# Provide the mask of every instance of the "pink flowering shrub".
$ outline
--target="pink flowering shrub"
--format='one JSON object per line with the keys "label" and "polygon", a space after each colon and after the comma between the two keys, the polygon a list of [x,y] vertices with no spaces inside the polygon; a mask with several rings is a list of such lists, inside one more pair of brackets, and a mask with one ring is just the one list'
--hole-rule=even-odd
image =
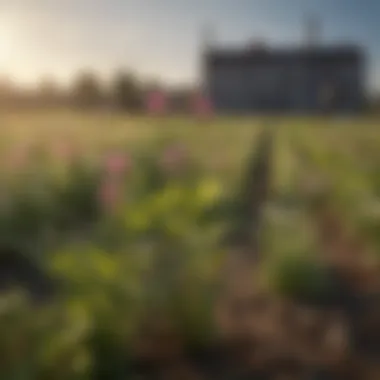
{"label": "pink flowering shrub", "polygon": [[122,152],[112,152],[107,154],[102,164],[104,171],[101,177],[98,192],[98,200],[103,211],[111,213],[117,209],[117,206],[121,204],[123,200],[124,190],[124,183],[127,175],[130,171],[132,167],[132,160],[130,156]]}

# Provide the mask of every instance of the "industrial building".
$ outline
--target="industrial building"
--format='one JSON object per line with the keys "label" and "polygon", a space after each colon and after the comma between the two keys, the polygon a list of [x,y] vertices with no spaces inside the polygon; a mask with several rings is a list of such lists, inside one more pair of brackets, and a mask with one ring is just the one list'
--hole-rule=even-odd
{"label": "industrial building", "polygon": [[326,112],[358,112],[363,108],[365,97],[365,70],[366,66],[364,52],[359,46],[347,44],[326,45],[320,44],[315,29],[315,25],[308,23],[307,28],[306,42],[300,46],[280,47],[269,47],[262,43],[239,47],[222,48],[207,44],[203,54],[203,84],[208,95],[217,111],[233,113],[268,112],[298,112],[303,113]]}

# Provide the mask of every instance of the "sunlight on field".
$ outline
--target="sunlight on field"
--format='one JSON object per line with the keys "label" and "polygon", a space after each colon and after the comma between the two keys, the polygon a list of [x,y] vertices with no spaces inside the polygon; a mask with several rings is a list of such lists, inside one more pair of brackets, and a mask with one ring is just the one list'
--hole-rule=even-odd
{"label": "sunlight on field", "polygon": [[0,133],[2,144],[23,143],[31,142],[36,143],[46,143],[60,139],[68,139],[82,146],[86,149],[93,149],[100,146],[127,144],[133,146],[141,142],[167,136],[181,139],[207,162],[214,157],[232,162],[236,162],[251,144],[253,138],[259,127],[265,126],[276,129],[280,138],[286,138],[295,133],[311,143],[324,140],[330,144],[337,144],[340,148],[344,145],[351,146],[357,141],[369,140],[380,142],[380,132],[377,119],[355,118],[321,118],[303,117],[242,118],[222,117],[207,121],[183,117],[167,117],[163,118],[133,117],[111,113],[77,113],[60,111],[42,112],[24,112],[15,114],[10,113],[0,115],[1,128]]}

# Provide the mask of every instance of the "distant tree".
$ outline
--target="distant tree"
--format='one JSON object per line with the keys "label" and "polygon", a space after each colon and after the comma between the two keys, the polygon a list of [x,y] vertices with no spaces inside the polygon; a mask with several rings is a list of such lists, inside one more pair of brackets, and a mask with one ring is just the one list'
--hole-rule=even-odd
{"label": "distant tree", "polygon": [[182,112],[187,113],[192,112],[192,104],[191,104],[194,91],[190,88],[178,88],[180,89],[176,89],[169,92],[170,103],[171,109],[175,112],[184,113]]}
{"label": "distant tree", "polygon": [[0,106],[4,106],[5,107],[10,105],[15,101],[16,95],[16,89],[12,82],[9,78],[5,77],[1,77],[0,80]]}
{"label": "distant tree", "polygon": [[104,89],[101,82],[95,72],[87,71],[82,71],[76,78],[73,85],[72,94],[71,94],[74,105],[84,108],[89,108],[101,106],[104,103],[105,99]]}
{"label": "distant tree", "polygon": [[40,82],[36,94],[35,93],[37,103],[43,106],[52,106],[52,105],[56,106],[63,102],[63,92],[61,88],[57,82],[53,78],[49,77],[43,77]]}
{"label": "distant tree", "polygon": [[143,86],[143,90],[146,94],[147,93],[158,91],[162,91],[166,90],[163,88],[165,87],[161,82],[156,79],[153,78],[153,79],[146,80]]}
{"label": "distant tree", "polygon": [[135,111],[141,109],[143,102],[143,96],[141,87],[137,79],[133,74],[123,71],[119,71],[115,76],[112,85],[112,90],[111,88],[113,102],[119,108],[131,111]]}

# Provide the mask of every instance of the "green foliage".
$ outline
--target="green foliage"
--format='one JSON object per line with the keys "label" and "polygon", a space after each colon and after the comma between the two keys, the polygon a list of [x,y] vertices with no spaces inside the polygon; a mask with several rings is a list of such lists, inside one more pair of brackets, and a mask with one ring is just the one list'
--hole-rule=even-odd
{"label": "green foliage", "polygon": [[[14,246],[31,255],[42,254],[37,250],[43,250],[46,270],[61,284],[59,297],[53,306],[39,310],[24,306],[8,306],[7,313],[13,313],[11,317],[4,318],[0,325],[17,339],[18,335],[23,342],[32,334],[38,342],[27,340],[27,349],[35,345],[34,356],[23,352],[14,357],[11,348],[3,360],[9,364],[2,378],[11,379],[26,376],[50,379],[124,378],[128,376],[131,345],[140,320],[155,305],[169,313],[176,322],[188,342],[201,342],[212,334],[212,299],[214,295],[220,257],[215,244],[221,230],[215,220],[210,223],[205,216],[206,211],[217,204],[222,194],[220,182],[205,175],[190,157],[186,157],[174,171],[162,164],[160,158],[170,146],[163,144],[135,157],[134,163],[140,170],[133,176],[122,178],[121,183],[129,183],[122,189],[123,195],[115,211],[100,207],[99,188],[110,175],[100,167],[88,164],[83,158],[69,163],[60,177],[39,174],[37,181],[33,176],[20,177],[8,195],[9,201],[1,213],[1,235],[8,238],[1,241],[2,247]],[[2,340],[5,352],[12,345],[4,336]],[[8,325],[12,319],[15,326],[20,326],[16,334]],[[48,235],[50,239],[49,244],[44,244]]]}
{"label": "green foliage", "polygon": [[[138,145],[131,155],[134,170],[116,175],[122,197],[112,209],[103,206],[99,188],[112,177],[101,162],[96,164],[81,157],[58,165],[44,152],[38,150],[26,167],[8,175],[0,209],[0,248],[15,247],[35,258],[43,257],[46,271],[60,281],[60,293],[51,305],[37,309],[20,297],[11,295],[0,299],[0,379],[130,379],[134,335],[145,316],[155,317],[154,311],[163,310],[175,321],[187,345],[201,345],[213,338],[213,305],[223,256],[220,243],[225,231],[243,221],[248,201],[242,203],[236,193],[226,192],[228,182],[212,177],[203,165],[175,141],[166,138],[152,144]],[[274,290],[285,296],[308,301],[314,301],[328,296],[334,287],[328,271],[310,254],[288,254],[295,246],[289,240],[308,240],[302,218],[287,219],[282,225],[278,219],[282,211],[295,210],[302,214],[303,207],[314,200],[292,182],[304,172],[322,171],[334,182],[332,198],[344,200],[342,207],[350,201],[368,196],[377,197],[378,178],[375,171],[362,172],[349,160],[333,160],[317,137],[313,148],[305,147],[309,159],[299,157],[289,143],[287,155],[294,160],[287,170],[292,179],[288,181],[281,169],[274,172],[282,179],[276,182],[270,205],[275,212],[269,227],[264,226],[263,236],[274,243],[276,257],[269,252],[268,274]],[[356,220],[378,244],[378,223],[367,215]],[[286,167],[282,156],[275,161],[282,168]],[[349,211],[354,215],[360,207],[351,207]],[[308,241],[303,248],[308,249],[314,244]]]}
{"label": "green foliage", "polygon": [[276,291],[288,297],[311,302],[328,297],[334,289],[330,278],[326,268],[319,264],[309,255],[287,255],[278,259],[273,268],[272,277],[273,285]]}
{"label": "green foliage", "polygon": [[101,173],[97,168],[85,166],[80,162],[75,162],[68,167],[67,180],[61,186],[57,186],[54,193],[56,208],[56,221],[57,227],[65,229],[70,228],[82,228],[89,224],[94,223],[100,216],[100,209],[98,197],[99,189],[101,182]]}
{"label": "green foliage", "polygon": [[86,108],[99,106],[104,100],[104,95],[102,85],[99,80],[99,79],[95,73],[88,71],[82,71],[77,77],[73,85],[72,94],[72,98],[75,106]]}
{"label": "green foliage", "polygon": [[112,91],[114,103],[119,107],[126,110],[131,111],[136,111],[141,109],[143,105],[143,96],[140,84],[137,81],[135,77],[131,74],[123,72],[120,72],[115,75],[113,82],[113,86]]}

